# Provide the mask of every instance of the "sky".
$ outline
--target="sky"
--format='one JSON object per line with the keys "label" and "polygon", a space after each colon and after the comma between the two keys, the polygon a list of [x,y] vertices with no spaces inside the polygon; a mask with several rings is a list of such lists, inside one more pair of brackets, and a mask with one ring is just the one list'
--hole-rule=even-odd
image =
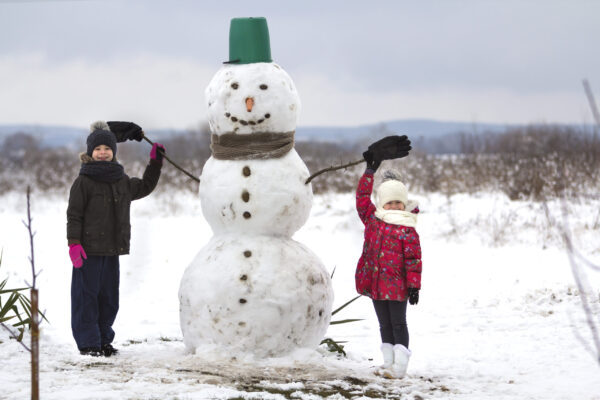
{"label": "sky", "polygon": [[282,66],[294,80],[302,101],[300,126],[354,126],[401,119],[428,119],[482,123],[593,123],[593,119],[581,80],[588,79],[595,95],[600,101],[600,55],[598,49],[600,1],[523,0],[383,1],[369,2],[349,0],[286,2],[271,0],[212,2],[181,0],[0,0],[0,124],[30,124],[86,126],[96,120],[132,120],[147,128],[192,128],[206,120],[205,88],[228,56],[229,23],[232,17],[267,17],[273,61]]}

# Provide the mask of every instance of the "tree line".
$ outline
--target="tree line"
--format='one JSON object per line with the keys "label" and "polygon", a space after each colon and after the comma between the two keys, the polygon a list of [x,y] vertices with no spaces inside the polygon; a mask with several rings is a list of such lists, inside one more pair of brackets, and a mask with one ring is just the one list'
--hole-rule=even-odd
{"label": "tree line", "polygon": [[[532,125],[491,133],[456,133],[437,138],[438,148],[452,148],[451,152],[432,152],[430,148],[414,141],[410,156],[399,160],[384,162],[380,170],[393,168],[399,171],[411,190],[424,193],[441,192],[447,195],[485,191],[499,191],[505,193],[511,200],[526,199],[541,201],[559,196],[574,197],[596,195],[600,186],[600,139],[598,132],[554,125]],[[79,172],[79,152],[84,151],[84,142],[70,147],[43,148],[34,136],[25,132],[18,132],[5,138],[0,148],[0,194],[20,190],[28,185],[38,191],[66,192]],[[195,176],[201,175],[203,165],[210,156],[210,134],[207,126],[203,126],[162,140],[171,158]],[[361,159],[368,140],[354,143],[336,143],[297,141],[295,148],[311,172]],[[364,169],[364,163],[353,167],[323,174],[312,181],[313,190],[316,194],[328,192],[353,192]],[[119,144],[117,156],[130,176],[141,176],[148,158],[149,146],[144,143],[127,142]],[[166,163],[157,191],[183,190],[196,192],[199,184]],[[390,133],[383,129],[372,133],[372,142]]]}

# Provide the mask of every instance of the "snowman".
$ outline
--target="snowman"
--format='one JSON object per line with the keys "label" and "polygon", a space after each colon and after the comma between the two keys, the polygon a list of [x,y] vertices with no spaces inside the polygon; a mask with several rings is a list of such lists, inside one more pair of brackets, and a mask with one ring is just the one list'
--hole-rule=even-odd
{"label": "snowman", "polygon": [[201,345],[215,345],[224,347],[228,353],[250,353],[261,357],[281,355],[297,348],[317,348],[329,325],[333,296],[330,276],[317,256],[305,246],[293,240],[292,236],[308,219],[312,202],[312,187],[305,182],[309,175],[308,169],[294,149],[294,133],[300,108],[300,100],[293,81],[285,71],[271,60],[268,28],[265,18],[236,18],[231,21],[229,59],[212,79],[206,90],[212,154],[203,169],[199,190],[203,215],[211,227],[214,235],[200,251],[185,271],[180,285],[180,322],[186,348],[193,352]]}

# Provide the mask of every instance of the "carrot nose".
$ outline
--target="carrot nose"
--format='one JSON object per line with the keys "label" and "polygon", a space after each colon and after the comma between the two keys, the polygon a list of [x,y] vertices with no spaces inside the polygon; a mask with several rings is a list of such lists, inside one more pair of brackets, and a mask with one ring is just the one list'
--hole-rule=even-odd
{"label": "carrot nose", "polygon": [[247,97],[245,101],[247,110],[249,112],[251,112],[254,105],[254,99],[251,97]]}

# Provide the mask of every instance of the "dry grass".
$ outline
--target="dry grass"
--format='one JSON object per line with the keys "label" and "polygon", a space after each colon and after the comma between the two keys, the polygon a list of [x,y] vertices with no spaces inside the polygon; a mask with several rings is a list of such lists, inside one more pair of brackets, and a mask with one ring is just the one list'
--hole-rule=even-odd
{"label": "dry grass", "polygon": [[[400,171],[404,180],[415,190],[423,193],[440,192],[447,195],[488,191],[503,191],[511,200],[526,199],[541,201],[561,196],[572,197],[597,195],[600,184],[600,140],[597,133],[552,126],[532,126],[493,134],[458,134],[446,136],[443,140],[457,142],[461,150],[459,154],[429,154],[418,148],[413,149],[409,157],[391,162],[385,162],[381,169],[394,168]],[[4,193],[25,188],[29,184],[38,191],[59,190],[67,192],[79,169],[78,152],[65,148],[42,149],[32,137],[21,133],[7,138],[2,146],[0,162],[0,192]],[[360,159],[364,144],[297,142],[296,149],[312,173],[324,168],[343,164]],[[202,167],[210,154],[208,133],[203,128],[164,141],[170,156],[195,176],[201,176]],[[324,174],[312,181],[314,193],[353,191],[364,168],[364,163],[354,167]],[[134,142],[120,144],[118,156],[130,176],[141,176],[147,161],[149,146]],[[174,168],[163,168],[159,191],[198,191],[198,184]],[[388,133],[383,132],[378,136],[375,132],[373,141]]]}

